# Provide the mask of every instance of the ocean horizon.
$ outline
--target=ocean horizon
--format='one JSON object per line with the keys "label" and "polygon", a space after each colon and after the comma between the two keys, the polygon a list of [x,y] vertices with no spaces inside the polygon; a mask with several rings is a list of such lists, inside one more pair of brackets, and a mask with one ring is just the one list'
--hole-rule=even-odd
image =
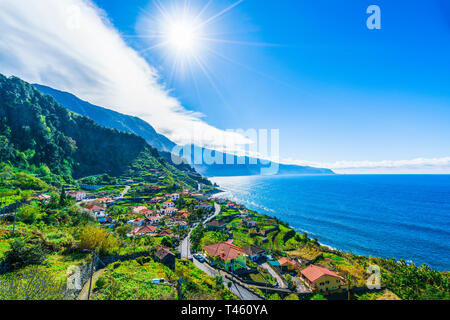
{"label": "ocean horizon", "polygon": [[224,193],[218,196],[244,204],[250,209],[270,216],[274,216],[288,223],[298,232],[305,232],[323,244],[334,248],[352,252],[360,255],[402,259],[419,265],[425,263],[438,270],[450,270],[450,175],[415,175],[361,174],[349,175],[338,174],[334,175],[257,176],[235,177],[212,177],[211,181],[216,182]]}

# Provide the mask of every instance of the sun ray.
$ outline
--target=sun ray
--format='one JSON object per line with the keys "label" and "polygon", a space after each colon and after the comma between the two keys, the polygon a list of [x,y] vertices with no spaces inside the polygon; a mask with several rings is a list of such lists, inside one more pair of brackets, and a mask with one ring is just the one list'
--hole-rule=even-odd
{"label": "sun ray", "polygon": [[216,14],[199,24],[198,27],[199,28],[212,22],[218,18],[222,16],[243,2],[245,0],[239,0],[230,6]]}

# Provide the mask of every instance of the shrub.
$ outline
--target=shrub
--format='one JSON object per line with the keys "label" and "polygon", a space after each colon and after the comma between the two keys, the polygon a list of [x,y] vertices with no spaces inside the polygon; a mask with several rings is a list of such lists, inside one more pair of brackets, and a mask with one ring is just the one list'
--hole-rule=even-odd
{"label": "shrub", "polygon": [[39,207],[31,205],[24,205],[18,209],[17,214],[18,218],[25,223],[31,224],[35,222],[37,222],[35,221],[43,216],[43,215]]}
{"label": "shrub", "polygon": [[80,238],[79,248],[93,251],[97,251],[101,254],[110,254],[118,250],[120,246],[120,241],[105,229],[99,228],[92,226],[85,226],[81,231],[79,236]]}
{"label": "shrub", "polygon": [[31,265],[39,265],[44,263],[47,257],[47,252],[43,249],[41,244],[28,244],[22,239],[15,239],[10,245],[10,250],[5,253],[5,263],[7,267],[8,271],[12,271]]}

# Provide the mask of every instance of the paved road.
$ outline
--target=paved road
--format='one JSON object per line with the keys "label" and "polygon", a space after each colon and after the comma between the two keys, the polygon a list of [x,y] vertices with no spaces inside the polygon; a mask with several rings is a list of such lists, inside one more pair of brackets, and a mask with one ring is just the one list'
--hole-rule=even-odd
{"label": "paved road", "polygon": [[[90,280],[88,280],[83,287],[77,298],[77,300],[88,300],[88,297]],[[92,294],[92,292],[95,287],[95,284],[98,279],[103,275],[106,270],[107,269],[102,269],[97,271],[93,274],[92,281],[91,296]]]}
{"label": "paved road", "polygon": [[266,262],[260,266],[262,267],[268,271],[273,278],[277,281],[279,288],[288,288],[288,286],[284,279],[271,267],[269,263]]}
{"label": "paved road", "polygon": [[[250,291],[246,288],[233,281],[231,286],[230,291],[237,295],[241,300],[249,300],[251,301],[262,300],[261,298]],[[193,261],[196,266],[203,271],[212,277],[216,277],[217,275],[221,275],[224,283],[227,288],[227,284],[230,280],[226,278],[222,272],[211,267],[206,264],[200,262],[194,258]]]}
{"label": "paved road", "polygon": [[[188,235],[181,243],[179,247],[179,251],[182,259],[192,259],[191,246],[190,237],[193,230],[197,225],[197,223],[194,228],[191,229]],[[219,215],[221,211],[221,206],[214,202],[214,206],[215,210],[214,214],[207,218],[203,223],[204,224],[205,224],[213,219],[218,215]]]}
{"label": "paved road", "polygon": [[126,193],[127,194],[131,187],[130,186],[126,186],[125,188],[119,196],[115,198],[115,200],[119,200],[125,197]]}

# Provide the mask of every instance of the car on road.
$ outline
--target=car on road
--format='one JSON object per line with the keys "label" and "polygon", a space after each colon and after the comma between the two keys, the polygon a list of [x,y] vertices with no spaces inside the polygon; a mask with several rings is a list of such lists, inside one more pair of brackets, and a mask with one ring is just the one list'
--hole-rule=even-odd
{"label": "car on road", "polygon": [[157,284],[166,282],[165,281],[165,279],[163,278],[158,278],[160,279],[156,278],[158,279],[154,279],[153,278],[152,283]]}
{"label": "car on road", "polygon": [[195,259],[196,259],[200,262],[202,263],[206,262],[206,259],[200,254],[195,254],[193,255]]}

